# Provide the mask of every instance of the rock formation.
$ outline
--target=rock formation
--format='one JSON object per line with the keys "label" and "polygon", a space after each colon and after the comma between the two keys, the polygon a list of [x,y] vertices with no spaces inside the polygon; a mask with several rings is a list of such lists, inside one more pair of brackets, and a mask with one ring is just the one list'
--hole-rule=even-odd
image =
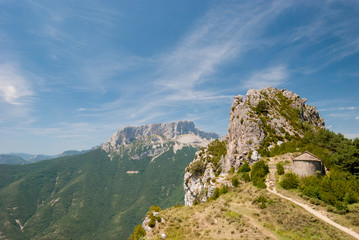
{"label": "rock formation", "polygon": [[[184,177],[185,205],[191,205],[197,201],[205,201],[212,195],[215,187],[225,184],[229,185],[230,183],[223,180],[225,174],[231,169],[237,170],[244,162],[254,163],[260,159],[260,154],[269,152],[274,146],[279,145],[296,137],[302,137],[306,129],[312,129],[325,128],[324,120],[320,117],[316,108],[306,104],[307,100],[288,90],[269,87],[261,90],[250,89],[245,97],[239,95],[235,97],[230,112],[230,120],[228,128],[228,133],[222,142],[226,147],[226,152],[216,156],[210,149],[211,144],[206,148],[198,152],[193,162],[188,166]],[[200,165],[203,165],[202,171],[198,171]]]}
{"label": "rock formation", "polygon": [[108,152],[111,159],[114,154],[121,154],[123,149],[134,149],[141,148],[141,154],[136,154],[136,151],[130,151],[134,153],[131,156],[132,159],[141,159],[148,156],[153,157],[153,161],[157,155],[158,156],[172,147],[174,152],[175,152],[185,146],[204,147],[211,141],[219,137],[219,135],[215,133],[210,133],[202,131],[196,128],[193,122],[191,121],[182,120],[182,121],[167,123],[162,123],[150,124],[137,127],[126,127],[119,130],[110,137],[109,141],[102,145],[102,149],[107,152]]}

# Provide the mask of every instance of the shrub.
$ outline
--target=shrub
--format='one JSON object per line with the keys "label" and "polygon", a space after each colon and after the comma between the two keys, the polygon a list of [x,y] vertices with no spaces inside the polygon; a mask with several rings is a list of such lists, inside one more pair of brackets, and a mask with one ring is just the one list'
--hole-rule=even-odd
{"label": "shrub", "polygon": [[150,207],[150,211],[159,212],[161,211],[161,208],[159,206],[155,205],[154,205]]}
{"label": "shrub", "polygon": [[298,187],[299,185],[298,177],[293,173],[286,173],[283,177],[282,181],[279,183],[282,188],[287,189],[294,189]]}
{"label": "shrub", "polygon": [[216,199],[220,196],[221,192],[219,188],[215,188],[212,198],[215,200]]}
{"label": "shrub", "polygon": [[141,224],[140,224],[136,226],[134,230],[133,235],[132,233],[128,239],[131,240],[137,240],[141,239],[146,235],[146,231],[144,229]]}
{"label": "shrub", "polygon": [[285,173],[283,165],[281,163],[277,163],[276,166],[277,171],[278,175],[283,175]]}
{"label": "shrub", "polygon": [[264,114],[268,113],[268,108],[269,106],[267,102],[263,100],[261,100],[256,107],[255,110],[258,114]]}
{"label": "shrub", "polygon": [[269,172],[269,168],[267,164],[262,160],[260,160],[252,166],[251,174],[251,178],[253,182],[253,185],[259,188],[266,188],[265,180],[266,176]]}
{"label": "shrub", "polygon": [[233,168],[232,166],[228,173],[231,174],[233,174],[235,170],[234,166]]}
{"label": "shrub", "polygon": [[266,208],[266,204],[268,201],[268,200],[265,196],[261,195],[257,197],[254,201],[254,203],[258,203],[260,208],[262,209]]}
{"label": "shrub", "polygon": [[229,186],[225,185],[221,188],[221,194],[224,194],[228,192],[228,187]]}
{"label": "shrub", "polygon": [[251,169],[247,161],[245,161],[243,165],[239,167],[238,172],[239,173],[250,172],[251,170]]}
{"label": "shrub", "polygon": [[190,167],[189,172],[194,175],[202,175],[204,173],[205,169],[205,165],[203,161],[201,160],[199,160],[194,162],[188,167]]}
{"label": "shrub", "polygon": [[250,182],[251,180],[250,176],[248,172],[246,172],[242,174],[241,177],[245,182]]}
{"label": "shrub", "polygon": [[232,180],[232,184],[234,187],[238,187],[239,183],[239,181],[237,177],[233,177]]}

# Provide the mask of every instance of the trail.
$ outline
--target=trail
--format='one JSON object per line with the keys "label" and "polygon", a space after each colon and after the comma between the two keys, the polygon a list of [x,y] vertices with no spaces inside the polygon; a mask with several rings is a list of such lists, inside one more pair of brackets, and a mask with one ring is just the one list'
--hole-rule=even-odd
{"label": "trail", "polygon": [[271,165],[270,167],[269,165],[270,173],[266,180],[267,190],[272,193],[293,203],[303,208],[307,211],[323,221],[329,224],[346,233],[357,239],[359,239],[359,234],[352,230],[337,223],[333,221],[329,218],[318,211],[314,209],[308,205],[304,203],[299,202],[289,197],[283,195],[277,192],[275,185],[275,170],[276,172],[275,166]]}

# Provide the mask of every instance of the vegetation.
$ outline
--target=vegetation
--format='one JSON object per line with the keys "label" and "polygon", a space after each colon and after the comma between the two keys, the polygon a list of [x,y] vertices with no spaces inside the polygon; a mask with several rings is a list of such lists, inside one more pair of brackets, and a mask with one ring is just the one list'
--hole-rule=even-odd
{"label": "vegetation", "polygon": [[263,100],[262,100],[260,101],[259,101],[255,109],[256,113],[259,114],[267,114],[268,112],[269,105],[268,105],[267,101]]}
{"label": "vegetation", "polygon": [[359,183],[358,179],[354,175],[338,170],[332,170],[329,175],[323,176],[311,176],[302,178],[299,185],[300,189],[304,195],[312,198],[321,200],[326,203],[336,207],[339,210],[348,210],[347,204],[352,204],[358,202],[359,194]]}
{"label": "vegetation", "polygon": [[200,160],[203,162],[208,162],[213,164],[215,174],[218,175],[222,170],[220,166],[220,159],[226,155],[227,151],[226,145],[226,141],[220,141],[217,139],[208,144],[207,148],[201,148],[201,151],[199,152]]}
{"label": "vegetation", "polygon": [[136,226],[133,232],[128,239],[129,240],[139,240],[146,236],[146,231],[144,229],[141,224],[140,224]]}
{"label": "vegetation", "polygon": [[238,187],[239,183],[239,181],[237,177],[235,175],[232,179],[232,184],[234,187]]}
{"label": "vegetation", "polygon": [[251,171],[251,179],[253,183],[253,185],[259,188],[266,188],[265,180],[267,175],[269,172],[269,168],[267,164],[262,160],[260,160],[253,165]]}
{"label": "vegetation", "polygon": [[213,196],[209,199],[211,200],[215,200],[219,198],[222,194],[226,194],[229,190],[227,185],[223,185],[225,186],[222,186],[222,188],[215,188]]}
{"label": "vegetation", "polygon": [[290,172],[291,173],[286,173],[283,177],[279,184],[280,184],[281,187],[285,189],[295,189],[299,186],[299,182],[298,178],[295,174]]}
{"label": "vegetation", "polygon": [[279,146],[274,147],[270,152],[270,156],[280,155],[289,152],[295,152],[308,150],[323,160],[324,164],[329,170],[336,169],[352,173],[350,174],[359,175],[359,138],[352,140],[345,138],[341,133],[337,134],[328,130],[320,130],[314,131],[311,129],[307,129],[303,138],[295,138],[290,141]]}
{"label": "vegetation", "polygon": [[243,181],[244,180],[246,182],[250,182],[251,180],[250,176],[248,172],[244,172],[246,173],[242,173],[241,177]]}
{"label": "vegetation", "polygon": [[277,171],[278,175],[283,175],[285,173],[283,165],[281,163],[277,163],[276,166]]}
{"label": "vegetation", "polygon": [[194,175],[202,175],[204,173],[206,166],[204,162],[200,159],[200,160],[193,162],[189,167],[189,172]]}
{"label": "vegetation", "polygon": [[[164,208],[178,204],[183,204],[183,181],[184,169],[193,159],[197,149],[190,147],[183,148],[174,153],[172,147],[150,164],[152,158],[148,157],[140,160],[131,160],[131,156],[146,146],[140,144],[131,146],[132,153],[127,149],[123,149],[120,155],[115,155],[111,161],[105,152],[99,149],[80,155],[59,158],[28,165],[5,165],[0,167],[0,218],[1,232],[9,239],[56,239],[60,236],[64,239],[128,239],[132,229],[141,221],[150,206],[156,204]],[[18,218],[22,225],[27,224],[21,232],[19,226],[14,222]],[[126,174],[127,170],[138,170],[139,174]]]}
{"label": "vegetation", "polygon": [[250,172],[251,170],[250,166],[246,160],[243,165],[239,167],[238,172],[239,173]]}
{"label": "vegetation", "polygon": [[[165,233],[167,239],[191,239],[195,240],[204,239],[326,239],[331,240],[348,239],[347,235],[339,230],[317,219],[300,207],[298,207],[271,194],[264,190],[253,187],[250,183],[241,183],[238,188],[231,190],[226,194],[222,195],[215,200],[210,201],[191,207],[172,207],[161,212],[161,216],[165,219],[165,223],[161,223],[152,230],[151,234],[146,234],[146,239],[161,239],[160,233]],[[359,215],[352,215],[353,219]]]}

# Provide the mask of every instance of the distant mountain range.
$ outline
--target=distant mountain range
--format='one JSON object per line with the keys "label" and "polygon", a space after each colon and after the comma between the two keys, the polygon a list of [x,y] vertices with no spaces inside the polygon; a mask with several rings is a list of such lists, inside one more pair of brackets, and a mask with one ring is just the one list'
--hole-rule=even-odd
{"label": "distant mountain range", "polygon": [[178,204],[183,204],[183,177],[185,168],[193,159],[197,150],[201,147],[205,147],[213,138],[217,138],[218,134],[202,132],[196,128],[193,122],[187,121],[180,121],[171,123],[145,125],[138,127],[127,127],[118,131],[101,147],[84,153],[66,152],[73,155],[25,165],[0,165],[0,239],[127,239],[134,226],[140,222],[150,206],[155,204],[163,208]]}
{"label": "distant mountain range", "polygon": [[43,160],[47,160],[56,158],[60,157],[69,156],[85,153],[89,151],[101,147],[99,146],[86,150],[81,150],[83,151],[74,150],[69,150],[64,152],[60,154],[53,155],[35,154],[18,153],[0,154],[0,164],[18,164],[22,165],[27,164],[38,162]]}

